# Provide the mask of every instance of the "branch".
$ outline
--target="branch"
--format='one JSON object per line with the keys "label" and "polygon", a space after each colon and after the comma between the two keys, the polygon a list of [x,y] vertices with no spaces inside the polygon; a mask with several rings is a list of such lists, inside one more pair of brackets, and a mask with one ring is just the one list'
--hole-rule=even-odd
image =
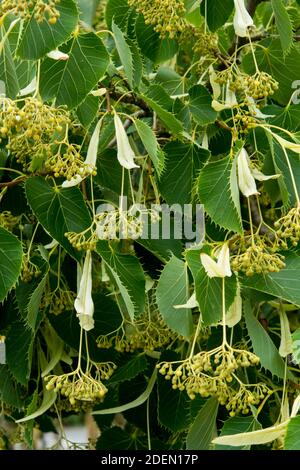
{"label": "branch", "polygon": [[20,184],[28,178],[25,175],[24,177],[16,178],[15,180],[8,182],[0,183],[0,188],[11,187],[16,186]]}
{"label": "branch", "polygon": [[122,102],[125,103],[134,105],[138,107],[144,111],[145,115],[149,115],[152,114],[150,109],[146,102],[140,98],[137,97],[132,94],[130,95],[123,95],[122,93],[115,90],[110,90],[109,92],[110,98],[112,98],[116,101],[122,98]]}

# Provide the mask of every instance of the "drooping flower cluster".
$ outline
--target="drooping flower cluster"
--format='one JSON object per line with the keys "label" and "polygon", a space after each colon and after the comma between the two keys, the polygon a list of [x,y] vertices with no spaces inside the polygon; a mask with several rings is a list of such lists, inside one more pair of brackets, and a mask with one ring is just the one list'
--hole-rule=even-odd
{"label": "drooping flower cluster", "polygon": [[211,351],[202,351],[194,355],[183,361],[173,362],[163,362],[157,365],[159,371],[166,379],[170,381],[173,389],[186,392],[191,400],[195,399],[198,394],[203,397],[216,396],[219,401],[222,405],[226,405],[227,409],[231,410],[232,416],[237,412],[241,411],[246,415],[249,411],[249,404],[258,404],[268,391],[268,388],[263,384],[256,384],[253,386],[245,385],[241,382],[236,374],[240,367],[248,367],[258,365],[259,359],[255,354],[245,350],[233,349],[227,343]]}
{"label": "drooping flower cluster", "polygon": [[15,216],[9,211],[2,211],[4,212],[0,212],[0,227],[2,227],[6,229],[7,230],[12,231],[13,229],[19,221],[20,219],[20,217]]}
{"label": "drooping flower cluster", "polygon": [[154,26],[155,31],[159,33],[162,38],[168,37],[173,38],[185,29],[186,22],[184,17],[186,12],[184,2],[183,0],[128,0],[128,4],[134,8],[139,12],[143,14],[146,24],[150,24]]}
{"label": "drooping flower cluster", "polygon": [[60,0],[50,0],[46,1],[40,0],[2,0],[0,4],[0,21],[2,16],[8,13],[12,13],[17,16],[19,16],[23,19],[28,20],[33,16],[39,23],[43,22],[46,18],[50,25],[55,25],[60,15],[57,7],[60,3]]}
{"label": "drooping flower cluster", "polygon": [[258,233],[252,235],[245,235],[241,237],[236,237],[232,239],[230,243],[233,256],[232,257],[232,269],[237,272],[242,272],[249,276],[256,274],[265,274],[278,272],[285,267],[284,256],[278,253],[278,240],[275,236],[273,241],[268,233],[268,235],[262,235]]}
{"label": "drooping flower cluster", "polygon": [[77,174],[71,173],[66,173],[67,180],[63,182],[62,187],[65,188],[72,187],[77,185],[85,178],[90,175],[95,176],[97,172],[96,167],[97,156],[99,143],[101,124],[102,126],[102,119],[100,119],[96,125],[89,144],[86,158],[79,168]]}
{"label": "drooping flower cluster", "polygon": [[280,240],[281,244],[284,248],[287,248],[287,241],[290,240],[293,246],[297,246],[300,239],[300,204],[293,208],[284,216],[278,220],[274,224],[277,229],[277,235]]}
{"label": "drooping flower cluster", "polygon": [[151,222],[155,223],[159,221],[159,213],[152,209],[148,209],[139,205],[133,204],[129,210],[123,210],[119,208],[111,211],[105,211],[97,214],[97,237],[104,240],[111,239],[138,239],[143,235],[143,231],[150,217]]}
{"label": "drooping flower cluster", "polygon": [[40,268],[29,259],[31,258],[27,255],[29,254],[24,252],[22,260],[21,273],[20,277],[23,282],[31,282],[34,278],[38,278],[40,276],[41,272]]}
{"label": "drooping flower cluster", "polygon": [[107,349],[112,347],[121,352],[133,352],[140,349],[146,351],[150,351],[159,350],[174,341],[180,336],[170,329],[161,316],[154,299],[154,292],[153,295],[148,293],[145,311],[139,318],[132,322],[125,320],[117,330],[107,335],[102,335],[98,337],[97,342],[98,347]]}
{"label": "drooping flower cluster", "polygon": [[[23,164],[24,168],[28,168],[33,160],[38,157],[41,161],[41,164],[48,159],[50,168],[53,157],[59,141],[60,136],[65,132],[67,127],[70,123],[70,117],[68,112],[61,108],[54,108],[43,103],[39,100],[35,98],[25,98],[22,106],[18,107],[17,103],[5,97],[0,97],[0,135],[1,139],[7,142],[6,146],[17,160],[19,162]],[[59,173],[61,169],[57,169],[53,168],[54,173]]]}
{"label": "drooping flower cluster", "polygon": [[72,310],[76,296],[76,293],[66,289],[58,288],[53,291],[49,290],[49,291],[45,293],[42,299],[40,308],[49,308],[49,313],[56,315],[58,315],[66,311]]}
{"label": "drooping flower cluster", "polygon": [[[116,368],[115,364],[109,362],[104,363],[93,363],[85,373],[79,368],[70,373],[59,375],[50,375],[45,377],[46,387],[47,390],[53,390],[60,394],[64,397],[68,398],[69,402],[72,407],[77,407],[80,401],[90,402],[92,406],[102,402],[107,392],[107,389],[101,380],[108,380]],[[93,373],[90,372],[94,369]]]}

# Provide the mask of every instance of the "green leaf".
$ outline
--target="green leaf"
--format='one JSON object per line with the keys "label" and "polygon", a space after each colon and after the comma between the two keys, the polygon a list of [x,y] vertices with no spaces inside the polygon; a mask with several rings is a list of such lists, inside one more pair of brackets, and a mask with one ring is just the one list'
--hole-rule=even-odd
{"label": "green leaf", "polygon": [[180,121],[172,114],[172,110],[173,102],[162,86],[157,84],[155,84],[150,86],[144,95],[142,95],[143,98],[150,107],[156,112],[158,116],[165,125],[172,133],[176,135],[182,132],[183,127]]}
{"label": "green leaf", "polygon": [[23,423],[34,419],[45,414],[51,407],[55,402],[57,397],[57,393],[53,390],[49,391],[45,389],[44,389],[42,402],[40,406],[36,411],[25,417],[16,421],[16,423]]}
{"label": "green leaf", "polygon": [[216,398],[212,397],[206,401],[205,405],[202,407],[197,416],[188,433],[187,438],[187,450],[207,450],[210,448],[212,440],[216,431],[216,420],[218,409],[219,404]]}
{"label": "green leaf", "polygon": [[34,331],[36,328],[40,311],[40,306],[41,300],[45,290],[48,273],[46,273],[42,278],[34,291],[31,296],[27,307],[27,325]]}
{"label": "green leaf", "polygon": [[[122,166],[117,163],[117,152],[115,149],[111,149],[107,148],[98,156],[97,161],[97,175],[94,177],[94,181],[102,188],[108,189],[116,194],[116,198],[115,202],[119,203],[119,194],[121,189],[122,183]],[[124,194],[127,195],[130,187],[129,182],[129,175],[125,173],[124,184]]]}
{"label": "green leaf", "polygon": [[198,172],[210,155],[209,151],[198,147],[196,145],[183,143],[178,141],[168,143],[164,148],[165,156],[165,169],[159,181],[159,188],[164,198],[168,204],[179,204],[181,205],[191,203],[192,199],[192,192],[195,178]]}
{"label": "green leaf", "polygon": [[296,417],[291,418],[287,426],[287,431],[285,436],[284,445],[284,450],[288,450],[299,451],[300,449],[300,416],[296,416]]}
{"label": "green leaf", "polygon": [[25,188],[27,200],[29,205],[41,224],[49,234],[63,246],[71,256],[78,260],[81,256],[70,244],[65,236],[65,232],[82,232],[90,226],[91,222],[90,216],[81,192],[78,188],[61,189],[56,186],[53,186],[43,178],[38,176],[30,178],[26,181]]}
{"label": "green leaf", "polygon": [[181,431],[189,427],[191,419],[191,401],[187,394],[178,390],[173,390],[167,380],[159,374],[158,379],[158,414],[159,422],[173,432]]}
{"label": "green leaf", "polygon": [[[165,263],[174,255],[179,258],[181,257],[182,249],[182,241],[174,237],[175,229],[174,224],[171,219],[170,224],[170,235],[169,239],[158,238],[158,239],[153,238],[145,239],[139,238],[136,242],[141,245],[147,250],[153,254],[160,260]],[[161,227],[162,222],[160,220],[158,223]],[[162,231],[160,228],[160,234]]]}
{"label": "green leaf", "polygon": [[274,296],[292,303],[300,307],[300,292],[299,288],[300,266],[300,256],[294,252],[285,257],[285,261],[286,267],[277,273],[268,274],[263,276],[255,275],[251,277],[242,276],[241,281],[242,285]]}
{"label": "green leaf", "polygon": [[164,153],[161,149],[156,138],[155,134],[149,125],[144,121],[137,119],[134,122],[135,127],[140,138],[147,152],[153,163],[155,169],[159,177],[160,177],[164,169],[165,165]]}
{"label": "green leaf", "polygon": [[23,255],[21,242],[16,237],[6,230],[0,227],[0,303],[4,300],[9,291],[14,287],[18,279],[21,270],[22,258]]}
{"label": "green leaf", "polygon": [[97,244],[97,251],[104,261],[110,273],[118,288],[129,315],[132,320],[136,317],[143,313],[145,304],[145,278],[143,270],[138,258],[129,254],[122,254],[112,251],[106,241],[99,241]]}
{"label": "green leaf", "polygon": [[156,33],[151,25],[145,23],[143,15],[138,15],[135,26],[135,30],[137,42],[140,49],[143,55],[152,61],[156,64],[165,62],[173,57],[176,53],[178,49],[178,45],[176,41],[172,39],[161,39],[158,33]]}
{"label": "green leaf", "polygon": [[213,441],[213,443],[224,446],[238,447],[242,446],[257,445],[266,444],[272,442],[277,439],[280,439],[284,436],[288,422],[289,421],[285,421],[270,427],[253,431],[246,433],[240,433],[232,435],[216,437]]}
{"label": "green leaf", "polygon": [[95,118],[96,118],[99,106],[99,98],[90,94],[89,94],[79,106],[76,111],[78,117],[82,125],[87,128],[91,125]]}
{"label": "green leaf", "polygon": [[144,392],[136,399],[124,405],[123,405],[116,407],[107,409],[103,409],[92,412],[93,415],[99,415],[97,414],[103,415],[108,414],[123,413],[123,412],[137,407],[141,405],[147,401],[150,396],[156,381],[157,377],[157,369],[155,368],[146,388]]}
{"label": "green leaf", "polygon": [[[204,325],[211,325],[216,324],[222,319],[222,279],[218,278],[209,278],[206,273],[200,261],[200,250],[192,250],[194,249],[186,251],[186,260],[194,278],[196,298],[201,312]],[[232,304],[236,295],[237,283],[236,277],[234,275],[225,279],[226,305],[226,309],[227,311]]]}
{"label": "green leaf", "polygon": [[[242,417],[240,416],[236,416],[225,421],[221,431],[220,436],[228,435],[232,435],[236,434],[245,433],[261,429],[261,426],[253,416]],[[251,446],[247,446],[233,447],[228,445],[226,446],[217,444],[215,448],[217,450],[249,450]]]}
{"label": "green leaf", "polygon": [[213,32],[224,25],[228,19],[232,12],[234,5],[233,0],[206,0],[201,3],[201,14],[206,18],[209,29]]}
{"label": "green leaf", "polygon": [[288,13],[288,11],[282,0],[271,0],[273,11],[275,18],[276,25],[279,35],[281,43],[282,49],[285,53],[290,49],[293,43],[293,32],[292,23]]}
{"label": "green leaf", "polygon": [[12,324],[6,339],[6,346],[7,352],[6,354],[7,364],[12,374],[16,381],[23,385],[26,385],[30,377],[32,355],[32,351],[34,336],[33,332],[26,327],[23,321],[17,321]]}
{"label": "green leaf", "polygon": [[129,361],[124,365],[118,368],[114,373],[112,377],[109,382],[109,384],[112,384],[130,380],[137,376],[147,368],[148,362],[144,354],[139,354]]}
{"label": "green leaf", "polygon": [[96,451],[106,451],[106,449],[114,450],[118,451],[123,450],[137,450],[137,440],[133,437],[132,432],[128,432],[120,428],[114,427],[110,429],[105,429],[101,434],[97,441],[96,446]]}
{"label": "green leaf", "polygon": [[184,81],[182,77],[173,69],[165,66],[160,66],[158,70],[154,81],[161,85],[162,85],[169,95],[179,95],[184,94],[185,90]]}
{"label": "green leaf", "polygon": [[7,365],[0,365],[0,401],[3,402],[9,406],[20,409],[23,403],[22,398],[21,391],[16,383],[13,379],[11,375],[10,371]]}
{"label": "green leaf", "polygon": [[105,14],[106,22],[110,30],[112,26],[112,20],[124,31],[126,28],[128,19],[128,15],[130,10],[128,4],[126,0],[108,0],[106,7]]}
{"label": "green leaf", "polygon": [[78,5],[79,7],[80,15],[80,19],[86,24],[91,27],[93,24],[95,17],[96,12],[99,2],[99,0],[77,0]]}
{"label": "green leaf", "polygon": [[300,159],[299,155],[291,151],[286,150],[289,160],[289,165],[288,163],[283,150],[279,143],[273,141],[273,144],[272,148],[275,167],[275,171],[283,175],[283,181],[278,180],[279,187],[284,186],[287,192],[287,200],[285,199],[284,188],[281,191],[284,206],[290,205],[294,205],[297,201],[296,200],[295,192],[289,166],[291,167],[296,185],[298,191],[300,191]]}
{"label": "green leaf", "polygon": [[166,324],[173,330],[179,334],[187,338],[191,336],[193,329],[193,324],[191,310],[183,308],[179,309],[174,308],[174,305],[182,305],[186,303],[189,297],[189,282],[187,269],[187,265],[182,261],[174,256],[173,255],[164,268],[159,279],[156,292],[156,297],[159,310]]}
{"label": "green leaf", "polygon": [[19,85],[19,87],[21,90],[30,84],[36,74],[36,63],[32,61],[28,61],[18,60],[16,62],[16,71],[18,79]]}
{"label": "green leaf", "polygon": [[[3,81],[5,85],[5,95],[11,99],[15,99],[20,89],[18,79],[16,68],[11,50],[10,39],[11,33],[5,40],[3,48],[0,54],[0,81]],[[5,34],[7,30],[3,24],[0,29],[0,41]]]}
{"label": "green leaf", "polygon": [[[273,99],[282,105],[286,105],[289,101],[292,94],[295,90],[293,87],[293,82],[299,80],[300,72],[300,54],[299,45],[293,45],[289,51],[285,54],[282,50],[281,44],[279,39],[272,40],[270,39],[266,39],[258,43],[260,47],[257,47],[255,53],[259,70],[264,71],[268,73],[279,82],[279,88],[273,96]],[[255,67],[253,63],[253,57],[251,53],[245,56],[243,62],[243,66],[246,72],[251,74],[255,74]]]}
{"label": "green leaf", "polygon": [[88,33],[86,34],[76,35],[61,49],[65,52],[69,54],[69,59],[65,61],[59,61],[46,58],[43,62],[41,68],[40,92],[44,100],[49,100],[55,97],[56,106],[65,105],[71,109],[77,106],[84,100],[86,96],[95,86],[105,73],[109,60],[108,54],[101,40],[95,33]]}
{"label": "green leaf", "polygon": [[129,38],[127,38],[127,42],[130,48],[131,53],[133,61],[133,81],[135,88],[139,88],[141,80],[142,80],[143,72],[143,62],[141,54],[138,46],[136,42]]}
{"label": "green leaf", "polygon": [[212,101],[211,95],[205,87],[201,85],[194,85],[189,91],[190,100],[189,101],[189,109],[193,116],[196,122],[202,126],[212,123],[216,120],[218,113],[213,109],[211,105]]}
{"label": "green leaf", "polygon": [[22,36],[16,53],[23,59],[32,60],[37,60],[44,56],[49,52],[56,49],[68,39],[76,27],[78,22],[78,12],[76,4],[73,0],[61,0],[56,7],[60,14],[60,15],[55,25],[50,25],[48,21],[46,20],[39,22],[34,18],[34,12],[32,15],[31,19],[25,22]]}
{"label": "green leaf", "polygon": [[[33,434],[34,426],[34,421],[31,421],[24,426],[24,437],[26,441],[26,443],[30,450],[33,450],[34,446],[34,438]],[[36,389],[32,395],[32,399],[26,410],[26,414],[29,415],[36,410],[38,399],[38,390]]]}
{"label": "green leaf", "polygon": [[133,59],[130,48],[126,41],[125,37],[119,27],[112,21],[112,29],[114,36],[115,43],[122,66],[123,64],[126,79],[127,79],[131,88],[133,88],[134,84],[134,76],[133,69],[134,65],[133,63]]}
{"label": "green leaf", "polygon": [[39,310],[41,298],[43,294],[46,282],[47,275],[49,268],[48,264],[42,258],[35,256],[30,261],[38,268],[41,273],[41,275],[36,278],[35,277],[29,282],[20,281],[17,286],[15,292],[19,312],[27,327],[34,331],[38,328],[43,316],[43,312]]}
{"label": "green leaf", "polygon": [[206,211],[214,222],[221,227],[242,234],[243,232],[238,195],[236,192],[236,184],[232,184],[236,179],[236,167],[228,156],[220,160],[209,162],[200,172],[198,183],[199,201],[203,203]]}
{"label": "green leaf", "polygon": [[[244,309],[246,326],[252,345],[254,353],[259,357],[261,366],[276,376],[283,379],[285,376],[285,364],[273,342],[268,334],[261,324],[252,313],[250,305],[248,301],[244,301]],[[290,374],[288,370],[288,376]]]}

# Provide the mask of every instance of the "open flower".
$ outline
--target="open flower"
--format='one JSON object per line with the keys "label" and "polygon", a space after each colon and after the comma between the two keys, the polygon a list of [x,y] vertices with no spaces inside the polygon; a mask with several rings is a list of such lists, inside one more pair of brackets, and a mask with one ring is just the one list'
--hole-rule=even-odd
{"label": "open flower", "polygon": [[237,160],[238,168],[238,184],[240,190],[244,196],[248,197],[259,194],[256,184],[255,180],[261,181],[265,181],[270,179],[274,179],[280,177],[280,175],[265,175],[257,169],[250,167],[250,160],[247,152],[245,148],[242,148],[238,154]]}
{"label": "open flower", "polygon": [[116,135],[117,145],[117,157],[120,164],[125,168],[130,170],[138,167],[134,161],[135,155],[130,145],[128,137],[122,122],[120,118],[116,112],[114,112],[114,122]]}
{"label": "open flower", "polygon": [[81,169],[81,173],[76,175],[72,178],[63,182],[62,185],[63,188],[67,188],[75,186],[79,184],[86,177],[92,174],[96,171],[96,164],[98,148],[99,144],[100,132],[102,121],[102,119],[100,119],[97,124],[92,135],[89,145],[86,158]]}
{"label": "open flower", "polygon": [[84,330],[88,331],[94,328],[94,321],[93,317],[94,311],[94,305],[92,297],[92,260],[91,251],[87,250],[82,273],[79,267],[80,279],[78,293],[74,305],[77,315],[79,319],[80,325]]}
{"label": "open flower", "polygon": [[201,253],[200,256],[202,264],[207,274],[211,278],[218,277],[222,278],[227,277],[231,277],[232,273],[230,266],[230,253],[227,241],[222,246],[220,250],[217,255],[217,262],[210,256],[204,253]]}
{"label": "open flower", "polygon": [[247,37],[248,35],[248,28],[254,26],[254,23],[252,18],[246,8],[244,0],[234,0],[235,9],[235,13],[233,23],[235,32],[237,36],[242,37]]}

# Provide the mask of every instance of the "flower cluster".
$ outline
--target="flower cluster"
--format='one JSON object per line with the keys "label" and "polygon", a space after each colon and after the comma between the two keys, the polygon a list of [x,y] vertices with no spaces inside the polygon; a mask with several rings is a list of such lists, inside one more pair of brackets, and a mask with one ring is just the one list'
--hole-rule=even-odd
{"label": "flower cluster", "polygon": [[287,248],[287,240],[291,241],[292,245],[297,246],[300,239],[300,204],[293,208],[284,216],[278,220],[274,224],[277,229],[277,234],[280,240],[281,240],[281,244],[283,248]]}
{"label": "flower cluster", "polygon": [[125,239],[137,239],[142,236],[144,227],[148,220],[149,216],[152,223],[158,222],[160,218],[158,212],[152,209],[141,208],[137,205],[132,205],[129,210],[122,210],[121,208],[111,211],[106,211],[102,212],[97,215],[97,235],[99,239],[116,239],[120,238]]}
{"label": "flower cluster", "polygon": [[149,312],[145,312],[141,317],[134,322],[125,321],[117,331],[111,334],[99,336],[97,342],[98,347],[107,349],[113,347],[119,352],[133,352],[139,349],[146,351],[152,351],[163,348],[179,337],[169,328],[161,317],[159,312],[153,304],[149,309]]}
{"label": "flower cluster", "polygon": [[0,212],[0,227],[2,227],[6,229],[7,230],[12,231],[15,226],[19,221],[20,218],[16,216],[15,216],[9,211],[2,211],[4,212]]}
{"label": "flower cluster", "polygon": [[[70,181],[75,175],[80,174],[82,177],[82,179],[90,175],[89,169],[86,168],[82,160],[80,150],[80,146],[74,143],[70,144],[69,142],[56,140],[51,146],[53,150],[53,155],[48,154],[48,158],[45,162],[45,169],[52,172],[56,178],[59,177],[63,177]],[[97,173],[93,172],[95,174]]]}
{"label": "flower cluster", "polygon": [[249,404],[258,403],[267,392],[267,388],[263,385],[254,385],[254,390],[250,392],[250,386],[242,383],[235,374],[240,367],[246,367],[255,366],[259,363],[259,359],[254,353],[244,350],[234,349],[226,343],[221,346],[211,351],[202,351],[194,355],[183,361],[173,362],[163,362],[157,365],[159,371],[165,378],[171,382],[173,390],[186,391],[190,399],[194,399],[198,394],[203,397],[216,396],[220,403],[225,406],[235,414],[235,412],[241,411],[245,414],[249,412]]}
{"label": "flower cluster", "polygon": [[229,83],[229,86],[232,92],[239,93],[245,104],[247,104],[247,100],[251,99],[258,101],[264,100],[274,94],[278,90],[279,84],[272,76],[267,73],[262,71],[258,71],[253,75],[246,74],[242,72],[237,68],[235,69],[232,67],[216,74],[216,81],[221,85]]}
{"label": "flower cluster", "polygon": [[219,51],[218,42],[218,36],[216,33],[206,32],[201,28],[195,26],[191,24],[187,23],[179,39],[179,41],[183,48],[188,51],[188,50],[192,49],[196,57],[200,58],[198,68],[197,67],[198,72],[207,70],[208,64],[216,60]]}
{"label": "flower cluster", "polygon": [[41,308],[49,307],[49,313],[53,314],[58,315],[65,311],[72,310],[73,308],[74,302],[76,295],[73,291],[58,288],[54,291],[46,292],[42,300],[41,304]]}
{"label": "flower cluster", "polygon": [[183,0],[128,0],[128,4],[139,12],[143,14],[146,24],[150,24],[154,26],[155,31],[159,33],[162,38],[167,37],[174,38],[176,35],[184,30],[186,23],[184,16],[186,12],[184,2]]}
{"label": "flower cluster", "polygon": [[23,105],[19,108],[13,100],[1,97],[0,100],[0,137],[7,142],[6,146],[16,158],[18,162],[22,163],[26,170],[34,158],[39,158],[42,162],[48,158],[53,160],[53,153],[58,144],[57,140],[70,123],[70,117],[68,112],[61,108],[55,108],[44,104],[38,99],[31,97],[25,99]]}
{"label": "flower cluster", "polygon": [[79,251],[82,250],[90,250],[92,251],[96,249],[96,244],[98,240],[98,238],[95,230],[93,226],[92,226],[82,232],[78,233],[74,232],[67,232],[66,231],[65,236],[74,248]]}
{"label": "flower cluster", "polygon": [[102,402],[107,392],[107,389],[101,380],[108,380],[116,368],[115,364],[109,362],[104,363],[93,364],[95,370],[94,377],[88,369],[85,373],[79,368],[72,372],[67,374],[58,375],[52,375],[45,377],[46,387],[47,390],[53,390],[63,396],[68,398],[69,402],[72,407],[76,407],[80,401],[86,401],[94,404]]}
{"label": "flower cluster", "polygon": [[239,272],[244,272],[247,276],[251,276],[255,274],[265,274],[278,272],[285,267],[284,258],[281,254],[278,253],[278,240],[276,237],[272,240],[269,235],[261,235],[257,233],[253,235],[247,235],[240,237],[236,237],[231,240],[231,248],[233,254],[231,264],[234,271]]}
{"label": "flower cluster", "polygon": [[0,18],[7,13],[12,13],[16,15],[21,17],[22,19],[29,20],[32,15],[40,23],[47,19],[50,25],[55,25],[60,15],[57,6],[60,2],[60,0],[49,0],[46,2],[42,0],[3,0],[0,4]]}
{"label": "flower cluster", "polygon": [[21,276],[20,276],[22,281],[27,283],[31,282],[34,278],[36,278],[40,276],[41,272],[38,266],[37,266],[29,259],[28,254],[23,253],[23,256],[21,270]]}

